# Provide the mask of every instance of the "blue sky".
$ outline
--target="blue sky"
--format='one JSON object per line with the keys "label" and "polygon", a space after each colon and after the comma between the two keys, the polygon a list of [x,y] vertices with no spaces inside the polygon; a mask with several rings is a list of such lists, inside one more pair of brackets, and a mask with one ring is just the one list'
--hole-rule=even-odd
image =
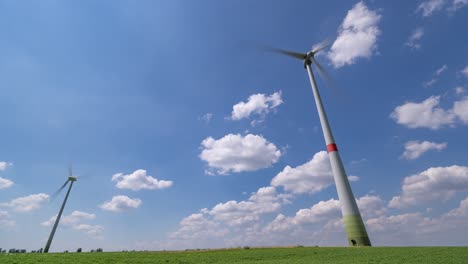
{"label": "blue sky", "polygon": [[290,245],[347,245],[314,100],[302,62],[264,51],[261,47],[270,45],[302,52],[328,38],[333,44],[318,57],[335,81],[335,91],[319,79],[318,83],[343,160],[373,245],[467,245],[463,231],[468,227],[468,160],[466,156],[468,115],[468,37],[464,34],[468,20],[468,4],[465,0],[389,1],[350,2],[328,1],[319,5],[306,1],[82,1],[0,1],[0,8],[0,77],[1,144],[0,153],[0,247],[38,249],[44,246],[64,194],[52,201],[49,196],[66,181],[68,164],[72,162],[74,173],[81,177],[74,185],[51,251],[102,248],[106,250],[137,249],[175,249],[216,247]]}

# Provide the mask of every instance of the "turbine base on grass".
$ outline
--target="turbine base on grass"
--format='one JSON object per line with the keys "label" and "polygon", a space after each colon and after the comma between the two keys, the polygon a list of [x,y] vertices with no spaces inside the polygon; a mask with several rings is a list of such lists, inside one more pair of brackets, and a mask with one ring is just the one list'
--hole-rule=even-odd
{"label": "turbine base on grass", "polygon": [[371,246],[371,243],[367,233],[362,219],[360,215],[346,215],[348,216],[344,216],[344,223],[348,239],[348,242],[350,246]]}

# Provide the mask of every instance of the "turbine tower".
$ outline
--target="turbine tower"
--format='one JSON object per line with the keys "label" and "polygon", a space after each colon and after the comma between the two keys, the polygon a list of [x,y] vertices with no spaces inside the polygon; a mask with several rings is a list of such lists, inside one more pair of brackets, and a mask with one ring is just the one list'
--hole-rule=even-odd
{"label": "turbine tower", "polygon": [[62,214],[69,195],[72,188],[73,184],[77,179],[77,177],[73,176],[72,175],[72,169],[70,165],[69,168],[69,175],[67,181],[61,186],[59,190],[52,195],[52,198],[56,196],[65,188],[68,183],[70,183],[69,187],[61,207],[56,219],[53,227],[45,247],[43,253],[48,253],[51,244],[55,233],[57,228]]}
{"label": "turbine tower", "polygon": [[316,53],[330,45],[323,43],[305,54],[281,49],[274,48],[273,51],[292,57],[303,60],[304,66],[307,70],[313,93],[325,141],[339,199],[345,227],[348,239],[349,246],[372,246],[354,196],[343,165],[324,107],[321,98],[311,66],[313,63],[317,68],[319,73],[323,78],[328,76],[323,68],[314,57]]}

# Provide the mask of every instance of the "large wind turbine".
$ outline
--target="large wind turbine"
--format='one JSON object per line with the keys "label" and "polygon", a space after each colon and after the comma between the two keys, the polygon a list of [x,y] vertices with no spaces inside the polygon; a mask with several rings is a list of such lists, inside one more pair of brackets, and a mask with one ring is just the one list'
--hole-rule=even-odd
{"label": "large wind turbine", "polygon": [[78,179],[74,176],[72,174],[72,169],[70,165],[69,167],[69,175],[67,180],[60,188],[52,197],[56,196],[57,195],[65,188],[68,183],[70,183],[69,187],[61,207],[56,219],[53,227],[45,247],[44,249],[44,253],[48,253],[51,244],[55,233],[57,228],[62,214],[69,195],[74,182]]}
{"label": "large wind turbine", "polygon": [[273,49],[273,51],[281,53],[288,56],[302,60],[308,73],[322,129],[328,153],[340,203],[345,227],[348,239],[349,246],[372,246],[369,238],[349,182],[332,132],[321,98],[311,66],[314,63],[320,74],[324,77],[328,76],[323,68],[317,61],[314,56],[320,51],[327,47],[328,44],[323,43],[307,53],[301,53],[280,49]]}

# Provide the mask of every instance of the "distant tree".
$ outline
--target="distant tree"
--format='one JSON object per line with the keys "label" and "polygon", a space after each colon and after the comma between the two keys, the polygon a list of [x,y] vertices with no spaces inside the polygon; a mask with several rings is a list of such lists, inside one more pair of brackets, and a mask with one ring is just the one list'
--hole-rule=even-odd
{"label": "distant tree", "polygon": [[103,249],[102,248],[98,248],[97,250],[96,248],[96,252],[103,252]]}
{"label": "distant tree", "polygon": [[43,248],[40,248],[38,252],[41,253],[43,253]]}
{"label": "distant tree", "polygon": [[65,250],[64,253],[69,253],[69,251],[67,250]]}
{"label": "distant tree", "polygon": [[92,250],[89,252],[94,253],[94,249],[90,249]]}
{"label": "distant tree", "polygon": [[20,253],[26,253],[26,249],[22,249],[21,248]]}
{"label": "distant tree", "polygon": [[36,250],[32,250],[31,253],[36,253]]}
{"label": "distant tree", "polygon": [[9,253],[14,253],[17,251],[15,250],[17,249],[13,248],[9,250]]}
{"label": "distant tree", "polygon": [[79,253],[83,252],[82,251],[82,248],[78,248],[76,252]]}

